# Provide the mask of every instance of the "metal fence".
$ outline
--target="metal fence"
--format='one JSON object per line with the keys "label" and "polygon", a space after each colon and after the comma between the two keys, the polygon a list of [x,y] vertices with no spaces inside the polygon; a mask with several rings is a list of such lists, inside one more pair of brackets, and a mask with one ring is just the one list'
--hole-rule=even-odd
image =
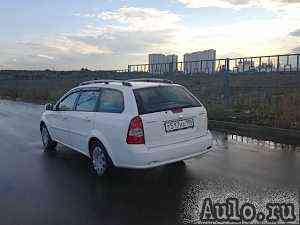
{"label": "metal fence", "polygon": [[300,54],[287,54],[285,55],[279,55],[259,56],[249,57],[231,58],[227,58],[212,60],[206,60],[183,62],[162,63],[154,64],[148,64],[128,65],[128,69],[121,72],[141,72],[155,74],[166,74],[170,73],[187,74],[197,74],[201,73],[212,74],[229,72],[230,73],[261,73],[284,72],[300,72]]}

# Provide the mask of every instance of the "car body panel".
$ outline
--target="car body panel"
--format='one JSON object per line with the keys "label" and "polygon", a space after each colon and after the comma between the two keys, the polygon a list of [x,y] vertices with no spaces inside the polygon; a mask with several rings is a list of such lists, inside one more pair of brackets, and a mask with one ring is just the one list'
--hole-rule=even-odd
{"label": "car body panel", "polygon": [[211,151],[212,141],[212,136],[209,130],[206,134],[201,137],[195,138],[188,141],[185,141],[163,146],[156,147],[152,148],[148,148],[144,145],[138,145],[128,146],[127,150],[128,154],[126,158],[122,158],[122,161],[118,162],[118,167],[130,168],[143,169],[151,168],[175,162],[205,154]]}
{"label": "car body panel", "polygon": [[70,145],[76,148],[76,149],[80,149],[81,152],[87,152],[85,153],[89,154],[88,147],[86,144],[86,140],[90,140],[89,139],[91,135],[91,131],[94,129],[95,117],[95,112],[85,112],[71,111],[73,112],[68,112],[69,116],[69,136],[71,141]]}
{"label": "car body panel", "polygon": [[[170,110],[159,112],[141,115],[142,121],[143,119],[144,128],[146,143],[147,147],[154,147],[176,143],[177,142],[189,140],[198,137],[203,136],[207,129],[206,127],[202,125],[203,122],[206,123],[206,111],[204,107],[196,107],[194,108],[186,108],[182,109],[182,112],[178,113],[174,113]],[[165,122],[172,121],[184,120],[185,119],[192,119],[194,124],[195,125],[191,128],[184,129],[172,132],[166,132]]]}
{"label": "car body panel", "polygon": [[70,145],[71,143],[70,137],[69,134],[69,128],[68,117],[66,113],[66,112],[59,111],[61,112],[55,111],[57,112],[52,111],[48,111],[42,116],[44,117],[43,121],[47,124],[48,131],[50,132],[51,137],[59,142],[64,143]]}

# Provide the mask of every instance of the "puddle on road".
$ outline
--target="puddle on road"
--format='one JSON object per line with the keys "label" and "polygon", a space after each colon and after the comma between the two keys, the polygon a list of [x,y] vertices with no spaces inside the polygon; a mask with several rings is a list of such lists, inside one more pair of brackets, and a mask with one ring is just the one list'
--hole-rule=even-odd
{"label": "puddle on road", "polygon": [[[230,198],[234,198],[238,200],[240,209],[243,204],[253,204],[257,213],[251,223],[259,223],[258,214],[267,216],[269,212],[266,206],[270,203],[277,203],[284,204],[289,203],[294,205],[295,212],[299,212],[299,185],[290,181],[290,179],[296,180],[297,172],[293,173],[293,167],[297,171],[299,167],[295,156],[300,152],[300,145],[286,144],[269,140],[234,134],[212,131],[215,149],[221,151],[220,155],[225,154],[222,151],[235,148],[241,151],[252,151],[255,153],[261,151],[271,153],[284,153],[280,155],[289,155],[293,157],[276,157],[277,162],[273,163],[268,163],[268,160],[259,160],[254,162],[251,160],[256,160],[261,157],[247,158],[249,154],[233,151],[231,155],[223,157],[227,160],[219,161],[221,164],[228,163],[227,167],[220,166],[218,169],[214,170],[214,166],[218,167],[218,164],[212,164],[212,168],[208,170],[210,174],[206,176],[199,172],[198,179],[188,180],[185,187],[182,192],[182,198],[179,219],[180,223],[187,224],[202,224],[201,217],[205,199],[209,198],[214,203],[223,203]],[[247,166],[237,167],[240,165],[234,161],[239,160]],[[296,219],[295,223],[299,225],[299,214],[296,214]],[[229,177],[221,173],[223,167],[225,173],[230,173]],[[272,174],[271,178],[262,179],[261,177]],[[212,157],[210,162],[214,163],[216,158]],[[232,157],[236,152],[240,157]],[[271,173],[266,173],[266,171],[274,171],[274,175]],[[256,180],[255,176],[262,176]],[[262,159],[267,159],[267,157],[262,156]],[[297,150],[297,154],[287,154],[296,152]],[[283,163],[277,163],[281,159]],[[197,174],[194,169],[193,174]],[[280,219],[278,223],[283,223]],[[264,219],[263,223],[268,222]]]}
{"label": "puddle on road", "polygon": [[264,150],[268,151],[300,151],[300,144],[298,145],[287,144],[273,141],[269,140],[265,140],[262,138],[257,138],[245,136],[243,136],[235,134],[224,133],[218,132],[213,131],[214,143],[215,146],[226,146],[229,144],[233,144],[247,146],[256,149]]}
{"label": "puddle on road", "polygon": [[[203,224],[201,213],[204,208],[204,200],[208,198],[212,201],[213,204],[224,204],[229,199],[235,198],[238,202],[237,210],[240,210],[243,204],[251,204],[255,209],[255,214],[251,223],[255,224],[259,223],[258,214],[262,214],[265,216],[270,215],[266,204],[273,203],[285,204],[288,203],[293,204],[295,212],[299,211],[299,198],[298,189],[295,187],[287,187],[281,186],[281,187],[269,185],[263,186],[259,186],[241,181],[232,179],[233,180],[227,180],[220,178],[219,179],[203,180],[196,184],[191,184],[183,197],[182,203],[182,207],[179,221],[184,224]],[[295,213],[296,219],[293,223],[298,225],[299,221],[299,214]],[[283,224],[283,221],[279,220],[279,224]],[[263,224],[268,221],[263,220]]]}

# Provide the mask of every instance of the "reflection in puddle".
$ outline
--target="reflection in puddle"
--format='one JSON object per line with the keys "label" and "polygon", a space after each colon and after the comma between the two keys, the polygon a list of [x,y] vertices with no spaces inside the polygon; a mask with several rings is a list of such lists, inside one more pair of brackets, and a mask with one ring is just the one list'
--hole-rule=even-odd
{"label": "reflection in puddle", "polygon": [[234,134],[230,134],[215,132],[213,132],[214,140],[214,145],[219,146],[228,146],[229,143],[238,144],[249,146],[250,146],[256,149],[269,150],[291,151],[300,151],[300,145],[296,145],[286,144],[276,142],[268,140],[264,140],[256,138],[238,135]]}
{"label": "reflection in puddle", "polygon": [[[299,196],[298,192],[299,182],[297,170],[299,172],[299,159],[300,145],[295,145],[280,143],[275,141],[265,140],[262,138],[245,136],[220,132],[212,131],[214,143],[214,153],[208,157],[198,161],[198,165],[194,169],[191,165],[187,169],[187,174],[191,174],[198,178],[190,179],[187,183],[183,193],[180,217],[180,222],[186,224],[202,224],[201,217],[201,213],[205,199],[210,198],[215,203],[223,203],[229,198],[237,198],[241,204],[250,203],[254,205],[256,212],[267,213],[266,205],[269,203],[293,203],[295,207],[296,212],[299,211]],[[254,218],[253,224],[261,223]],[[299,225],[299,215],[295,222]]]}

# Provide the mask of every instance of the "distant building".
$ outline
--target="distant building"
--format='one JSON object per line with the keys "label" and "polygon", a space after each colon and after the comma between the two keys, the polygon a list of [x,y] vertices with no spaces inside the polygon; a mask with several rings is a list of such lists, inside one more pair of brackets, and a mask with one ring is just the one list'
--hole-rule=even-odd
{"label": "distant building", "polygon": [[216,62],[215,63],[216,57],[216,50],[212,49],[208,50],[207,50],[190,53],[186,53],[184,56],[184,71],[186,74],[199,73],[206,73],[211,74],[215,72],[215,68]]}
{"label": "distant building", "polygon": [[155,74],[161,74],[165,73],[176,72],[177,70],[178,55],[173,55],[155,54],[149,54],[149,72]]}

